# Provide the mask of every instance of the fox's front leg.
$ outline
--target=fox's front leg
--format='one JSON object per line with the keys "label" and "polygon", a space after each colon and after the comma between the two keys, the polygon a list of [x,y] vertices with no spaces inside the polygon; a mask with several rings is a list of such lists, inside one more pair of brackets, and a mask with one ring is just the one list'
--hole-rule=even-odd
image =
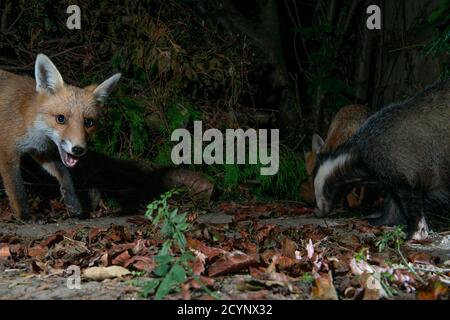
{"label": "fox's front leg", "polygon": [[17,217],[22,219],[27,220],[31,217],[30,213],[30,209],[28,205],[27,196],[20,170],[20,163],[19,159],[15,159],[11,161],[4,161],[0,162],[0,172],[3,182],[4,187],[10,202],[13,211]]}
{"label": "fox's front leg", "polygon": [[46,160],[38,157],[34,157],[41,165],[46,171],[56,178],[60,185],[60,190],[64,200],[66,207],[70,213],[76,216],[82,216],[83,214],[82,206],[81,205],[76,194],[75,190],[70,173],[66,167],[59,161],[55,160]]}

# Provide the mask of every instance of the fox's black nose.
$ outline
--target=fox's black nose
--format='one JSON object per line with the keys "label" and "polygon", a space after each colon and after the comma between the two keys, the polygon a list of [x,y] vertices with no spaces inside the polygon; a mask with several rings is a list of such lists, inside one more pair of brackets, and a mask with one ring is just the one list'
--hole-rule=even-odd
{"label": "fox's black nose", "polygon": [[72,148],[72,154],[76,156],[82,156],[85,152],[85,148],[84,148],[80,146],[75,146],[73,147]]}

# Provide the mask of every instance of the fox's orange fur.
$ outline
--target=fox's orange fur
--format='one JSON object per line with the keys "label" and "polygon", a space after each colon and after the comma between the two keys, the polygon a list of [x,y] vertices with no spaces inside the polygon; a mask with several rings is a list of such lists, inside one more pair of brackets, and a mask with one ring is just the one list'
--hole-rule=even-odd
{"label": "fox's orange fur", "polygon": [[85,153],[89,136],[94,132],[100,109],[99,105],[103,102],[119,79],[121,74],[116,74],[98,86],[92,86],[81,88],[65,84],[59,72],[47,56],[41,54],[36,58],[35,73],[36,80],[28,77],[16,75],[0,69],[0,172],[5,189],[15,214],[23,218],[27,218],[29,214],[25,190],[20,172],[20,157],[26,153],[32,156],[43,168],[57,179],[61,187],[61,191],[68,209],[75,214],[81,214],[81,209],[73,187],[68,167],[73,167],[81,156]]}
{"label": "fox's orange fur", "polygon": [[[316,163],[317,153],[327,153],[332,151],[347,141],[350,137],[354,135],[368,117],[369,115],[367,108],[361,105],[356,104],[346,106],[340,109],[333,119],[328,130],[327,137],[324,142],[316,134],[313,138],[313,150],[305,153],[305,164],[309,179],[300,186],[300,196],[305,202],[312,203],[315,201],[314,194],[313,185],[311,177]],[[347,198],[350,206],[360,203],[360,199],[356,200],[351,193]],[[363,193],[364,189],[360,192]]]}

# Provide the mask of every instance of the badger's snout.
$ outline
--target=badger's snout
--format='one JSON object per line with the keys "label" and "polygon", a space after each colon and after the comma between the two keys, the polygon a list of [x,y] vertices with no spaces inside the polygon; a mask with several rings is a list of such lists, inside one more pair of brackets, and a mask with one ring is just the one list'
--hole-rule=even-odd
{"label": "badger's snout", "polygon": [[330,207],[325,204],[320,205],[318,204],[314,211],[315,216],[320,218],[324,218],[325,217],[329,214],[330,210]]}

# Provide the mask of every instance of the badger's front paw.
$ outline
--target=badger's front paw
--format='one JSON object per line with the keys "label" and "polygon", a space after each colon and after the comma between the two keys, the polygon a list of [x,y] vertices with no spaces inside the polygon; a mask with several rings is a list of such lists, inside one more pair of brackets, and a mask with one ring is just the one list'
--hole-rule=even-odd
{"label": "badger's front paw", "polygon": [[367,219],[371,225],[376,226],[386,226],[405,225],[406,221],[400,209],[396,203],[396,202],[391,199],[393,198],[387,197],[382,211],[381,211],[375,216],[368,217]]}
{"label": "badger's front paw", "polygon": [[410,231],[409,233],[409,237],[407,237],[411,240],[424,240],[428,238],[429,233],[429,229],[426,221],[424,217],[422,217],[414,231]]}

